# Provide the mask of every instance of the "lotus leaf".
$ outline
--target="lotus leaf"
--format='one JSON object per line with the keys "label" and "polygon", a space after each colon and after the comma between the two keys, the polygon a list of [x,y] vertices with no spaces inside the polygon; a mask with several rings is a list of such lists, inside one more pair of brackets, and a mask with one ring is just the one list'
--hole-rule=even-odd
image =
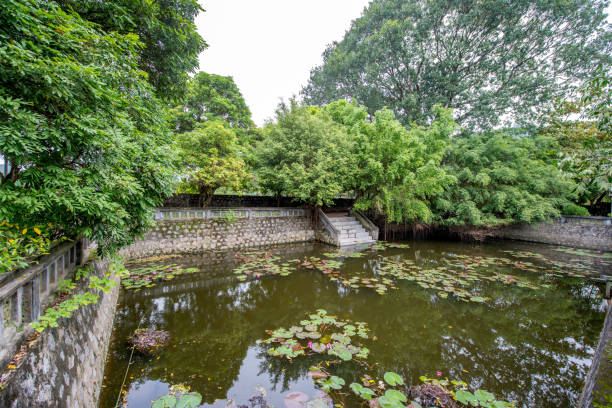
{"label": "lotus leaf", "polygon": [[175,408],[194,408],[200,405],[202,398],[201,394],[196,392],[193,392],[182,395],[176,404]]}
{"label": "lotus leaf", "polygon": [[152,405],[152,408],[174,408],[176,404],[176,398],[172,395],[165,395],[155,400]]}
{"label": "lotus leaf", "polygon": [[374,396],[375,395],[374,391],[360,384],[356,383],[351,383],[350,386],[351,390],[356,394],[362,398],[367,400],[371,400]]}
{"label": "lotus leaf", "polygon": [[392,386],[401,385],[405,384],[404,383],[403,379],[397,373],[391,372],[385,372],[383,376],[384,379],[386,383]]}

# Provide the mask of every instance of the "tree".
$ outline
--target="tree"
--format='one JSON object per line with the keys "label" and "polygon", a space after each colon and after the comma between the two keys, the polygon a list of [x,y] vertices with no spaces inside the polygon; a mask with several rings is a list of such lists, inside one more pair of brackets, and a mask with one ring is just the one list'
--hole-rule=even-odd
{"label": "tree", "polygon": [[338,99],[353,99],[367,107],[370,114],[384,107],[390,107],[402,123],[410,126],[414,120],[421,124],[429,123],[435,104],[454,109],[456,123],[468,128],[489,128],[503,122],[532,122],[537,119],[536,111],[548,108],[555,98],[568,94],[601,63],[605,65],[611,63],[612,31],[606,20],[605,8],[608,1],[598,0],[511,1],[491,0],[413,0],[373,0],[362,16],[353,22],[342,41],[331,44],[323,54],[324,63],[312,70],[309,83],[302,91],[307,103],[322,105]]}
{"label": "tree", "polygon": [[430,127],[413,126],[409,131],[396,120],[392,111],[385,109],[375,112],[372,122],[367,120],[366,108],[341,100],[325,106],[324,110],[336,121],[347,127],[348,132],[354,140],[353,151],[353,160],[355,164],[355,172],[348,187],[356,193],[355,208],[362,210],[373,210],[386,216],[388,220],[393,222],[414,221],[431,222],[433,215],[429,207],[429,199],[440,192],[452,180],[439,165],[450,135],[455,126],[449,110],[435,107],[436,118]]}
{"label": "tree", "polygon": [[0,220],[30,230],[39,225],[50,225],[53,236],[63,235],[71,237],[83,234],[96,240],[102,254],[128,243],[152,223],[152,210],[172,188],[172,166],[171,135],[167,127],[166,108],[157,100],[144,72],[138,69],[140,43],[135,35],[101,31],[98,26],[81,18],[77,13],[63,11],[55,2],[38,0],[6,0],[0,17],[0,152],[12,163],[12,170],[0,178]]}
{"label": "tree", "polygon": [[477,226],[492,226],[517,222],[526,222],[531,223],[548,219],[553,216],[558,216],[563,207],[570,204],[575,186],[573,182],[562,174],[557,167],[537,157],[551,142],[550,138],[542,137],[514,137],[502,132],[491,132],[453,138],[449,151],[443,162],[448,173],[455,175],[457,181],[434,199],[434,209],[438,221],[441,225],[452,226],[462,225]]}
{"label": "tree", "polygon": [[176,108],[176,127],[178,132],[192,131],[197,123],[216,119],[224,120],[237,134],[240,142],[246,145],[250,143],[255,133],[255,126],[251,118],[251,112],[246,104],[240,91],[232,78],[202,72],[198,72],[188,83],[183,105]]}
{"label": "tree", "polygon": [[184,181],[178,191],[192,192],[196,191],[199,195],[199,205],[204,206],[209,204],[216,190],[222,186],[239,192],[244,188],[251,177],[247,170],[244,162],[240,155],[237,137],[233,129],[226,122],[218,120],[210,120],[203,123],[197,124],[194,130],[180,134],[176,136],[180,166],[181,177]]}
{"label": "tree", "polygon": [[289,106],[282,104],[276,112],[276,123],[267,124],[263,131],[263,140],[256,147],[255,158],[259,183],[264,189],[302,201],[314,207],[332,204],[335,198],[346,190],[349,178],[353,173],[353,164],[351,158],[351,144],[345,129],[336,123],[324,112],[318,108],[299,105],[292,100]]}
{"label": "tree", "polygon": [[138,51],[138,64],[141,70],[147,72],[150,83],[155,87],[158,97],[173,100],[181,96],[184,91],[189,72],[193,72],[199,67],[198,56],[208,46],[198,33],[194,19],[203,10],[196,0],[59,0],[59,4],[66,10],[75,10],[83,19],[99,24],[100,28],[106,32],[117,32],[121,34],[136,34],[143,45]]}
{"label": "tree", "polygon": [[608,69],[600,67],[593,78],[586,83],[580,90],[580,98],[560,101],[552,112],[548,121],[548,126],[540,130],[541,133],[555,138],[561,149],[561,154],[556,157],[564,171],[571,173],[577,184],[578,202],[582,204],[596,205],[602,203],[612,188],[612,127],[610,123],[612,80]]}

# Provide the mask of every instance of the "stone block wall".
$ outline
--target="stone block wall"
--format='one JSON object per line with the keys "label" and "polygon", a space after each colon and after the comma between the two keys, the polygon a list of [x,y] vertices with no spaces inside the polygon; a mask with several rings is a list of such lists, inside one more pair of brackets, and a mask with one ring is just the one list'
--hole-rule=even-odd
{"label": "stone block wall", "polygon": [[315,239],[315,232],[309,220],[305,217],[270,217],[264,218],[239,219],[232,223],[221,220],[191,219],[167,220],[158,220],[156,226],[149,231],[143,239],[138,240],[129,247],[122,250],[122,254],[129,258],[139,258],[154,255],[177,253],[196,253],[209,250],[221,249],[244,248],[258,246],[309,241]]}
{"label": "stone block wall", "polygon": [[500,238],[577,247],[608,251],[612,251],[612,225],[606,225],[602,220],[592,221],[585,219],[572,219],[568,217],[567,219],[558,220],[550,222],[544,222],[530,225],[528,224],[516,224],[500,228],[497,233]]}
{"label": "stone block wall", "polygon": [[[40,336],[38,340],[30,349],[25,359],[8,380],[0,395],[0,407],[15,408],[54,408],[91,408],[97,406],[104,373],[105,361],[109,344],[119,290],[118,278],[114,278],[117,283],[108,293],[101,293],[97,303],[80,307],[68,318],[62,318],[58,321],[59,327],[46,329]],[[108,262],[99,261],[94,264],[96,273],[99,277],[108,270]]]}

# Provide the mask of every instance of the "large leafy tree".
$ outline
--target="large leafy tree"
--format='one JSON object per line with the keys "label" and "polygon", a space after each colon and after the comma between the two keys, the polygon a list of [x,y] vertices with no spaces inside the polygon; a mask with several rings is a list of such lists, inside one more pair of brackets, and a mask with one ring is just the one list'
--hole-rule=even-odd
{"label": "large leafy tree", "polygon": [[183,182],[179,187],[179,191],[199,193],[199,205],[204,206],[209,204],[216,190],[223,187],[236,191],[241,191],[247,184],[251,177],[241,156],[237,137],[234,131],[224,120],[211,120],[197,124],[194,130],[176,135],[176,141],[179,154],[180,172]]}
{"label": "large leafy tree", "polygon": [[197,123],[216,119],[225,121],[236,133],[242,143],[248,144],[255,133],[255,126],[251,118],[251,113],[239,89],[232,78],[203,72],[198,72],[188,83],[184,103],[176,109],[176,127],[178,132],[190,131],[194,129]]}
{"label": "large leafy tree", "polygon": [[74,10],[84,19],[99,24],[100,28],[107,32],[115,31],[121,34],[137,34],[143,46],[138,49],[138,64],[141,70],[147,72],[149,80],[156,90],[159,98],[174,99],[181,96],[184,91],[188,72],[194,72],[198,66],[198,56],[208,46],[198,33],[194,19],[203,10],[196,0],[57,0],[65,10]]}
{"label": "large leafy tree", "polygon": [[66,12],[53,1],[31,0],[6,0],[0,15],[0,152],[12,163],[12,170],[0,178],[0,220],[31,230],[38,225],[50,225],[54,234],[73,236],[84,234],[98,241],[100,249],[104,252],[128,243],[150,223],[153,208],[171,189],[172,167],[171,135],[167,127],[165,106],[158,102],[144,72],[139,69],[139,57],[142,46],[136,35],[107,32],[73,12]]}
{"label": "large leafy tree", "polygon": [[454,138],[443,163],[447,171],[456,176],[456,181],[434,200],[434,210],[440,224],[450,226],[464,225],[477,226],[492,226],[516,222],[536,222],[560,215],[562,208],[570,204],[576,186],[554,165],[548,163],[541,158],[541,152],[549,150],[554,142],[545,136],[531,137],[517,137],[501,132],[493,132]]}
{"label": "large leafy tree", "polygon": [[339,194],[345,192],[353,171],[353,164],[351,150],[351,143],[344,127],[334,122],[328,114],[315,107],[302,106],[293,101],[288,105],[282,104],[276,112],[276,122],[266,125],[263,131],[263,140],[257,145],[255,155],[258,179],[261,187],[276,194],[295,198],[312,206],[330,205]]}
{"label": "large leafy tree", "polygon": [[346,127],[353,140],[352,160],[356,165],[348,186],[356,195],[355,208],[362,210],[373,210],[386,216],[388,220],[393,222],[416,221],[430,222],[434,218],[429,206],[431,197],[442,192],[443,188],[453,179],[439,165],[450,135],[455,127],[449,109],[435,108],[435,119],[431,126],[427,127],[414,126],[409,130],[396,120],[392,111],[385,109],[376,112],[372,120],[367,120],[367,108],[342,100],[325,106],[324,110],[336,121]]}
{"label": "large leafy tree", "polygon": [[406,126],[413,122],[428,123],[431,119],[432,107],[437,104],[454,109],[455,120],[463,127],[484,128],[497,125],[504,120],[512,122],[530,122],[537,118],[536,111],[545,107],[557,97],[566,95],[600,63],[609,64],[612,47],[612,33],[604,12],[607,0],[518,0],[514,1],[496,0],[373,0],[360,19],[355,20],[341,41],[331,44],[323,55],[324,63],[312,70],[309,84],[302,91],[307,103],[322,105],[341,98],[354,99],[367,107],[370,114],[384,107],[391,108]]}
{"label": "large leafy tree", "polygon": [[600,67],[593,78],[586,83],[580,90],[580,97],[573,100],[564,100],[558,103],[551,115],[547,126],[541,130],[541,133],[552,136],[556,139],[561,149],[561,154],[557,158],[563,170],[570,172],[577,183],[577,190],[580,204],[589,204],[594,207],[600,205],[612,189],[612,126],[610,122],[612,79],[608,68]]}

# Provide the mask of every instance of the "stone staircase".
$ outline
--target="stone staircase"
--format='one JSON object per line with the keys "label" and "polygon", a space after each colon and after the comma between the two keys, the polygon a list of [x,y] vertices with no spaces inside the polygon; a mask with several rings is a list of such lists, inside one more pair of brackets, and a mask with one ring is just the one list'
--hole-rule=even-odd
{"label": "stone staircase", "polygon": [[377,240],[370,236],[370,235],[358,220],[347,212],[338,212],[334,213],[327,213],[325,214],[330,222],[339,233],[339,246],[347,246],[373,243]]}

